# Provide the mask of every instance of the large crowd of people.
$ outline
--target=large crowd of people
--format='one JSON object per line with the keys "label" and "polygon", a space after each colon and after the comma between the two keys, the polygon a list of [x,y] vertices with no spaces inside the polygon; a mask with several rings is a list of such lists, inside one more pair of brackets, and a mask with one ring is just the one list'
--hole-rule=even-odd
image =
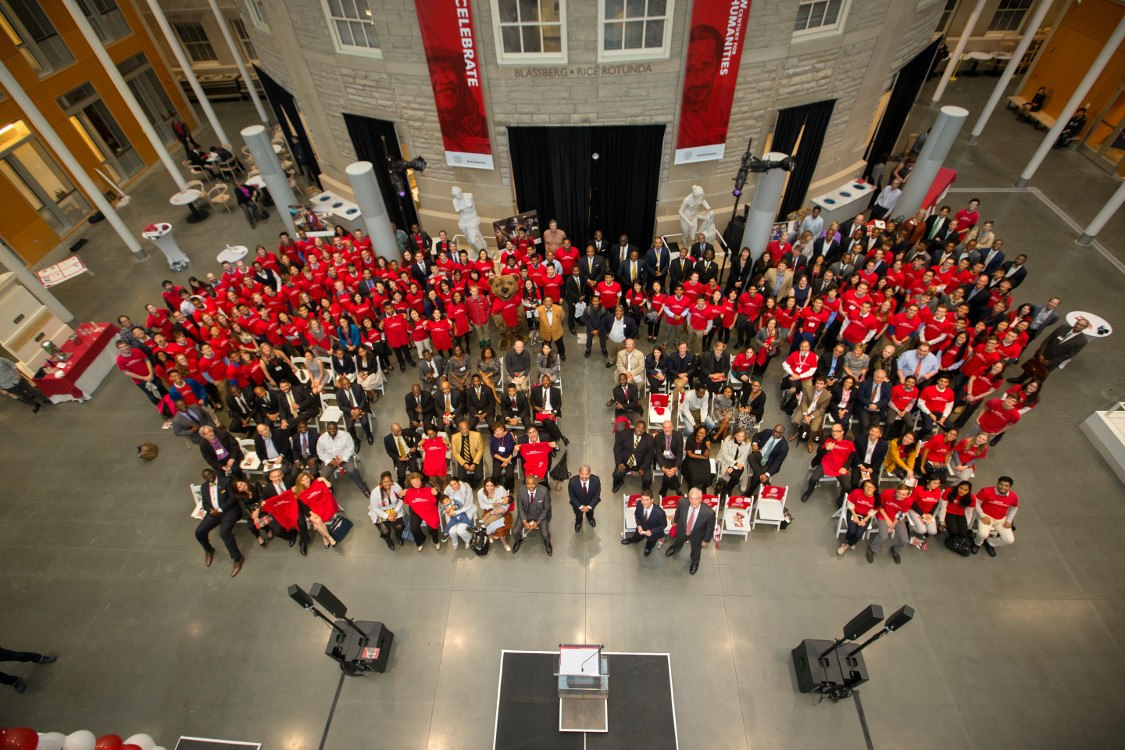
{"label": "large crowd of people", "polygon": [[[599,231],[581,249],[556,225],[538,241],[523,232],[496,253],[459,248],[443,231],[435,240],[417,226],[396,231],[398,261],[381,257],[361,230],[335,229],[332,239],[282,232],[276,250],[259,245],[250,257],[181,287],[168,280],[140,323],[121,315],[118,367],[150,399],[173,432],[196,445],[206,465],[200,492],[204,516],[195,535],[212,564],[211,530],[218,527],[237,576],[242,564],[234,524],[245,517],[258,545],[280,536],[305,554],[313,531],[331,548],[349,527],[333,494],[346,479],[369,499],[369,518],[388,547],[452,544],[481,551],[494,542],[513,552],[536,533],[551,555],[552,479],[574,508],[576,533],[595,524],[603,484],[587,465],[568,473],[561,376],[569,336],[597,373],[603,361],[614,430],[611,493],[638,481],[637,530],[621,542],[660,546],[669,522],[658,498],[680,495],[669,556],[690,541],[692,574],[717,522],[702,494],[754,495],[804,443],[811,465],[799,499],[807,502],[822,483],[833,486],[845,554],[866,538],[869,563],[888,543],[896,564],[907,546],[924,551],[935,536],[965,555],[1013,543],[1018,499],[1010,476],[982,482],[989,451],[1039,403],[1047,377],[1082,349],[1086,320],[1060,324],[1059,299],[1016,300],[1028,272],[1025,254],[1010,257],[975,199],[955,214],[948,206],[904,220],[857,217],[826,224],[815,207],[804,215],[793,234],[774,238],[757,259],[745,248],[718,263],[715,248],[700,234],[693,243],[669,247],[658,237],[643,251],[622,235],[611,245]],[[383,399],[386,382],[411,370],[402,410]],[[500,274],[518,278],[514,296],[496,296],[489,282]],[[659,423],[645,424],[646,411],[660,393],[668,398]],[[788,415],[784,424],[763,423],[769,397]],[[383,421],[382,451],[361,452],[376,441],[375,411]],[[876,217],[893,214],[892,195],[877,206]]]}

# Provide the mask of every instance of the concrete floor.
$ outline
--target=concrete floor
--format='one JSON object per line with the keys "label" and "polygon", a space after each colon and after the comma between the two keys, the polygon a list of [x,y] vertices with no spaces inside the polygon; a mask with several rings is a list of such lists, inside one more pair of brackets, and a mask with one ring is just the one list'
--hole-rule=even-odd
{"label": "concrete floor", "polygon": [[[829,638],[867,603],[916,608],[915,621],[866,652],[873,680],[861,691],[875,746],[926,748],[1116,747],[1125,728],[1125,603],[1122,486],[1077,429],[1082,418],[1121,396],[1125,351],[1115,337],[1095,342],[1045,389],[1045,399],[988,458],[979,485],[1010,473],[1023,500],[1017,542],[996,557],[957,558],[938,545],[895,566],[886,555],[869,566],[858,553],[837,559],[828,491],[792,508],[796,520],[784,533],[765,530],[706,551],[699,574],[688,576],[686,554],[672,561],[618,545],[620,510],[608,499],[596,528],[573,534],[565,499],[556,497],[555,557],[532,541],[515,557],[496,551],[482,559],[463,550],[388,551],[366,521],[366,500],[348,483],[339,494],[357,529],[338,552],[314,547],[305,559],[281,543],[259,551],[247,534],[239,537],[248,562],[234,581],[222,553],[209,570],[194,539],[187,486],[204,467],[196,452],[164,430],[147,402],[124,378],[112,374],[90,403],[60,405],[33,416],[14,402],[0,401],[0,444],[10,476],[0,502],[0,626],[4,646],[58,652],[56,665],[10,667],[29,681],[25,696],[0,691],[0,725],[31,724],[42,731],[147,732],[170,748],[181,734],[258,741],[269,749],[317,747],[339,674],[322,652],[327,629],[288,601],[286,586],[324,582],[362,618],[384,620],[397,636],[389,672],[345,683],[327,748],[488,748],[491,743],[501,649],[551,649],[561,642],[603,642],[610,650],[671,653],[679,734],[683,748],[861,748],[863,741],[853,705],[821,703],[796,692],[787,655],[803,637]],[[1095,249],[1074,246],[1075,232],[1031,191],[980,194],[1009,250],[1029,252],[1031,273],[1017,299],[1038,302],[1057,292],[1065,309],[1087,309],[1125,325],[1121,272]],[[103,224],[90,229],[82,256],[94,272],[56,288],[79,319],[109,320],[122,311],[139,318],[168,272],[159,256],[137,264]],[[152,220],[171,219],[197,274],[215,268],[214,255],[226,244],[270,243],[281,227],[275,212],[266,228],[251,232],[238,213],[187,226],[164,201],[174,190],[168,177],[155,172],[134,188],[125,221],[138,230]],[[587,461],[608,481],[610,454],[607,371],[572,354],[565,367],[566,431],[572,439],[570,467]],[[975,148],[959,143],[949,161],[962,171],[957,188],[1010,187],[1036,143],[1035,131],[1000,110]],[[1076,153],[1053,152],[1034,185],[1083,225],[1117,185]],[[994,78],[963,78],[951,85],[947,100],[978,110]],[[400,417],[408,378],[397,374],[376,410],[381,431]],[[809,465],[805,452],[793,452],[778,479],[796,488]],[[217,106],[232,133],[253,115],[248,106]],[[1122,258],[1120,215],[1102,237],[1106,249]],[[143,439],[160,444],[160,458],[144,465],[133,454]],[[364,445],[369,482],[387,462]],[[766,418],[780,418],[773,399]]]}

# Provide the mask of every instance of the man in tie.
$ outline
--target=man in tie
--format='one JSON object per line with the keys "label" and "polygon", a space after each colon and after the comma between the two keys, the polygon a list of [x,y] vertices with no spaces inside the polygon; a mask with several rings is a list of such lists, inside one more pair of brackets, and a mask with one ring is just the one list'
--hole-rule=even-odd
{"label": "man in tie", "polygon": [[568,485],[568,492],[569,500],[575,515],[575,532],[581,532],[584,515],[589,522],[591,527],[596,527],[594,508],[601,502],[600,493],[601,489],[600,478],[592,473],[590,465],[581,465],[578,474],[570,479]]}
{"label": "man in tie", "polygon": [[463,417],[463,401],[460,393],[454,390],[448,380],[442,379],[440,386],[440,390],[435,399],[435,404],[439,417],[440,427],[450,435],[454,432],[457,423]]}
{"label": "man in tie", "polygon": [[374,440],[369,417],[369,403],[364,389],[356,383],[352,383],[348,376],[341,374],[336,382],[336,394],[337,404],[344,416],[345,427],[355,443],[359,446],[359,439],[356,428],[357,422],[362,426],[366,436],[368,445],[373,445]]}
{"label": "man in tie", "polygon": [[679,493],[682,478],[680,468],[684,458],[685,450],[684,437],[682,432],[675,430],[672,422],[667,420],[662,423],[662,433],[656,436],[657,452],[656,463],[662,477],[662,482],[659,494],[663,496]]}
{"label": "man in tie", "polygon": [[622,374],[626,374],[630,382],[639,385],[643,383],[645,374],[645,357],[635,349],[635,339],[627,338],[624,343],[624,348],[618,351],[616,358],[615,379]]}
{"label": "man in tie", "polygon": [[649,282],[657,281],[664,286],[672,259],[670,251],[663,243],[662,238],[656,237],[653,241],[653,246],[646,252],[645,263],[647,278]]}
{"label": "man in tie", "polygon": [[648,557],[659,540],[663,539],[667,525],[666,513],[661,506],[654,503],[652,493],[648,491],[643,491],[635,510],[635,518],[636,528],[631,536],[626,536],[621,539],[621,544],[628,545],[645,541],[644,556]]}
{"label": "man in tie", "polygon": [[444,372],[444,366],[445,362],[444,358],[439,355],[435,356],[430,349],[424,349],[422,355],[422,359],[418,364],[419,374],[419,378],[424,390],[431,393],[435,391]]}
{"label": "man in tie", "polygon": [[235,383],[228,386],[228,394],[226,398],[227,413],[231,420],[229,430],[236,433],[249,434],[256,423],[261,417],[251,400]]}
{"label": "man in tie", "polygon": [[692,488],[687,498],[681,498],[674,515],[675,540],[664,554],[669,557],[675,555],[685,543],[690,543],[690,574],[694,575],[697,571],[701,554],[701,546],[707,544],[713,538],[715,525],[715,511],[702,502],[702,491],[697,488]]}
{"label": "man in tie", "polygon": [[483,468],[482,464],[484,452],[483,439],[479,431],[471,430],[468,420],[461,420],[458,424],[458,431],[452,436],[451,445],[451,452],[457,467],[457,477],[473,488],[478,487],[483,477]]}
{"label": "man in tie", "polygon": [[470,386],[465,393],[465,404],[467,415],[470,419],[471,423],[478,424],[482,422],[491,426],[495,418],[496,408],[496,397],[491,389],[483,385],[483,381],[479,373],[471,376]]}
{"label": "man in tie", "polygon": [[315,474],[319,473],[319,459],[316,452],[316,445],[320,434],[314,429],[310,429],[307,422],[301,420],[297,422],[296,428],[290,438],[291,448],[291,454],[293,458],[294,467],[295,471],[308,470]]}
{"label": "man in tie", "polygon": [[637,385],[631,382],[629,376],[624,372],[620,372],[617,377],[618,383],[612,391],[611,397],[606,406],[615,408],[615,418],[631,415],[640,415],[642,409],[640,403],[639,393]]}
{"label": "man in tie", "polygon": [[864,381],[859,387],[857,397],[855,413],[858,424],[858,432],[866,432],[870,426],[885,421],[891,395],[891,388],[886,371],[882,369],[876,369],[870,378]]}
{"label": "man in tie", "polygon": [[506,393],[501,400],[500,407],[501,417],[506,427],[525,428],[529,422],[529,408],[526,394],[519,391],[514,383],[509,383],[506,389]]}
{"label": "man in tie", "polygon": [[616,434],[613,451],[615,468],[612,475],[612,493],[619,493],[627,474],[637,474],[641,479],[642,489],[650,489],[652,481],[652,467],[654,460],[655,443],[647,432],[644,420],[638,420],[632,431],[622,430]]}
{"label": "man in tie", "polygon": [[749,468],[749,482],[747,494],[753,496],[761,485],[768,485],[771,478],[779,472],[787,455],[788,445],[783,424],[776,424],[773,429],[760,432],[753,437],[747,464]]}
{"label": "man in tie", "polygon": [[408,419],[412,429],[417,433],[421,434],[427,426],[433,423],[436,417],[434,398],[429,392],[424,391],[420,384],[414,383],[411,387],[411,392],[405,396],[405,406]]}
{"label": "man in tie", "polygon": [[384,437],[384,448],[396,469],[398,484],[405,487],[407,474],[417,470],[418,451],[417,446],[417,437],[413,432],[404,431],[400,424],[393,423],[389,434]]}
{"label": "man in tie", "polygon": [[205,426],[216,427],[217,423],[210,410],[198,403],[187,406],[183,400],[177,398],[172,401],[175,408],[175,415],[172,419],[171,426],[174,435],[186,438],[196,445],[201,445],[202,441],[198,434],[201,427]]}
{"label": "man in tie", "polygon": [[534,475],[528,474],[525,479],[524,489],[517,492],[518,519],[514,535],[513,553],[518,552],[524,538],[530,533],[537,530],[541,533],[547,555],[552,557],[553,551],[550,535],[549,524],[552,516],[551,499],[547,485],[538,485],[538,480]]}
{"label": "man in tie", "polygon": [[545,343],[551,344],[558,350],[560,359],[565,361],[565,343],[563,335],[563,324],[567,317],[566,313],[562,306],[557,304],[550,295],[546,295],[541,305],[536,308],[536,314],[540,336]]}
{"label": "man in tie", "polygon": [[243,565],[243,559],[233,535],[235,525],[242,517],[241,506],[228,495],[229,481],[226,477],[220,477],[211,469],[205,469],[202,474],[204,480],[200,490],[204,515],[195,531],[195,537],[205,551],[205,566],[209,568],[213,561],[215,551],[209,540],[209,533],[218,526],[220,530],[220,536],[233,562],[231,577],[237,576]]}

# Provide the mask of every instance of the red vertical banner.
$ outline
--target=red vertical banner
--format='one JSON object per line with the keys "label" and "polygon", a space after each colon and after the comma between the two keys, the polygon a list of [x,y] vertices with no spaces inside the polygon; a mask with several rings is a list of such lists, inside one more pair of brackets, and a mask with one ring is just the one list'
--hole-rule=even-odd
{"label": "red vertical banner", "polygon": [[693,6],[674,164],[721,159],[723,155],[751,0],[697,0]]}
{"label": "red vertical banner", "polygon": [[414,0],[424,48],[426,54],[447,163],[451,166],[492,170],[493,162],[482,88],[480,48],[475,34],[470,0]]}

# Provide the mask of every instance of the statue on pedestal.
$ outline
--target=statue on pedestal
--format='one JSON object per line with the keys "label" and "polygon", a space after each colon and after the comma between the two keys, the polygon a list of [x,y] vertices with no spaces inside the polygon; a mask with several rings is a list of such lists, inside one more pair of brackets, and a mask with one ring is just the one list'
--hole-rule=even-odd
{"label": "statue on pedestal", "polygon": [[679,209],[683,242],[690,246],[698,232],[703,232],[708,242],[715,242],[716,231],[714,212],[706,201],[702,187],[695,185],[689,195],[685,197]]}
{"label": "statue on pedestal", "polygon": [[462,233],[466,238],[466,243],[477,251],[488,248],[480,228],[480,218],[475,206],[472,193],[463,193],[459,186],[454,186],[451,190],[454,210],[458,213],[458,225]]}

